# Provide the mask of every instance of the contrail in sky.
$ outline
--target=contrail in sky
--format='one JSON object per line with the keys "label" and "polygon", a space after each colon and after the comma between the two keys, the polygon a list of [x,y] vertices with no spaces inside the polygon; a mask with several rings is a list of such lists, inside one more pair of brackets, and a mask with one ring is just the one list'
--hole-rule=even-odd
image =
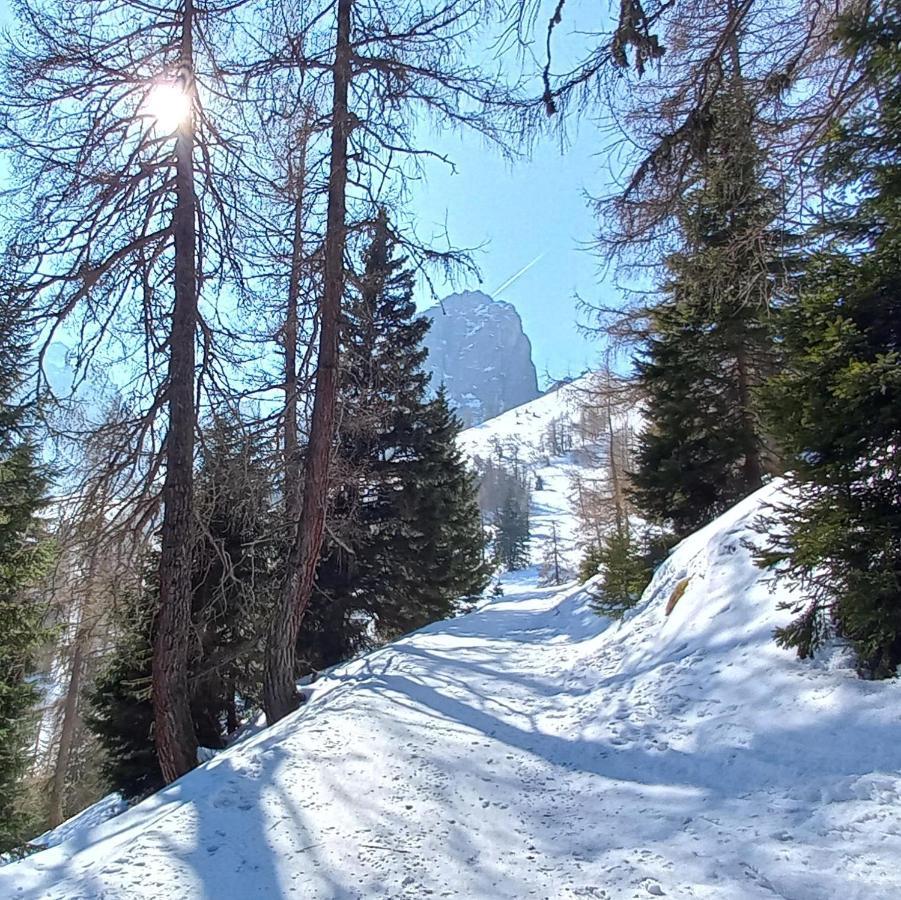
{"label": "contrail in sky", "polygon": [[545,254],[546,251],[541,253],[515,273],[492,292],[492,297],[497,297],[499,293],[508,287],[527,271],[541,260]]}

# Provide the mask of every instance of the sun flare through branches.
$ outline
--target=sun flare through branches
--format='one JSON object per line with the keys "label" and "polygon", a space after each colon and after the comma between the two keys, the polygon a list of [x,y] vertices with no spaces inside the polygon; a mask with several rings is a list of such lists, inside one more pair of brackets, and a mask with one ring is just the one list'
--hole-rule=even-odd
{"label": "sun flare through branches", "polygon": [[174,132],[189,119],[191,108],[191,99],[179,82],[171,81],[162,81],[153,85],[145,98],[142,108],[142,114],[151,120],[153,126],[158,133],[167,135]]}

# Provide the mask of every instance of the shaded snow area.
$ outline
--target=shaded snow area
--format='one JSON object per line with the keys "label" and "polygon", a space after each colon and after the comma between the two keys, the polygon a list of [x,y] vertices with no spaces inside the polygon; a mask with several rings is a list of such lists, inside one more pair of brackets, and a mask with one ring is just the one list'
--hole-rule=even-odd
{"label": "shaded snow area", "polygon": [[124,812],[127,808],[127,804],[120,793],[111,793],[55,828],[47,831],[29,842],[32,847],[49,848],[70,840],[77,842],[91,839],[90,835],[98,825]]}
{"label": "shaded snow area", "polygon": [[[634,615],[619,624],[595,617],[582,587],[535,589],[533,570],[506,582],[506,594],[466,616],[433,625],[343,667],[311,686],[309,702],[290,718],[235,745],[153,798],[57,847],[0,870],[0,897],[93,898],[424,898],[646,898],[901,898],[901,684],[859,681],[836,654],[818,665],[800,661],[771,642],[772,627],[786,619],[775,605],[789,596],[785,585],[772,592],[746,549],[752,523],[779,486],[769,486],[684,542],[660,569]],[[665,614],[678,585],[685,586],[670,614]]]}

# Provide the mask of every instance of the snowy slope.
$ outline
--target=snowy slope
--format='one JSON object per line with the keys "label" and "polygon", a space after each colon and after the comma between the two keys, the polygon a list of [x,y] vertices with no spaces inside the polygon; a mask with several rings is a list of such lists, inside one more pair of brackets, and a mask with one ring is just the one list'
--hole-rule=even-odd
{"label": "snowy slope", "polygon": [[101,824],[125,811],[129,807],[120,793],[116,792],[106,796],[67,820],[60,825],[40,835],[29,842],[32,847],[48,848],[56,846],[68,840],[79,840],[85,835],[90,835],[91,831]]}
{"label": "snowy slope", "polygon": [[549,455],[546,444],[547,429],[554,419],[572,428],[578,420],[580,398],[588,387],[590,376],[583,377],[461,433],[459,443],[464,452],[472,459],[480,458],[484,460],[504,454],[509,458],[515,454],[526,464],[534,477],[540,478],[543,488],[531,492],[530,529],[532,538],[530,552],[533,563],[537,565],[541,562],[555,522],[567,566],[573,571],[577,568],[580,552],[577,521],[574,515],[571,496],[573,475],[586,470],[577,450],[558,456]]}
{"label": "snowy slope", "polygon": [[[191,897],[416,898],[431,896],[478,898],[765,898],[871,900],[901,896],[901,684],[860,681],[833,656],[829,664],[802,663],[771,641],[777,603],[790,595],[784,584],[772,593],[745,546],[757,513],[780,489],[774,484],[750,498],[680,545],[658,573],[633,616],[614,625],[591,614],[582,588],[544,589],[506,583],[507,595],[467,616],[434,625],[341,668],[313,686],[310,703],[283,722],[233,747],[145,803],[67,843],[0,870],[0,897],[95,898]],[[687,577],[685,591],[667,617],[668,600]]]}

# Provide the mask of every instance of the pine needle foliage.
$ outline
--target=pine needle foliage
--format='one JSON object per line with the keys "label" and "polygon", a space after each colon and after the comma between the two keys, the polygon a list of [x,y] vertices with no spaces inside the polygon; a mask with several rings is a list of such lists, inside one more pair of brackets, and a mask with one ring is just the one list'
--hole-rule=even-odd
{"label": "pine needle foliage", "polygon": [[523,569],[529,565],[530,557],[529,549],[530,539],[530,530],[527,492],[522,495],[511,490],[507,494],[503,503],[495,515],[495,553],[500,564],[508,571]]}
{"label": "pine needle foliage", "polygon": [[21,376],[27,356],[28,341],[21,325],[21,312],[11,294],[0,295],[0,852],[12,849],[27,837],[28,818],[23,808],[23,779],[29,760],[28,745],[33,709],[40,696],[32,680],[35,653],[44,635],[42,607],[30,589],[49,563],[53,547],[44,535],[38,515],[45,502],[47,474],[39,459],[35,444],[33,415],[20,396]]}
{"label": "pine needle foliage", "polygon": [[583,572],[587,572],[592,567],[602,575],[592,607],[597,613],[614,618],[621,618],[625,612],[637,603],[651,579],[652,569],[641,543],[626,527],[618,527],[605,536],[601,546],[585,556]]}
{"label": "pine needle foliage", "polygon": [[385,213],[377,216],[355,291],[346,299],[342,333],[342,365],[339,389],[339,424],[329,525],[310,608],[298,641],[297,655],[302,671],[330,665],[362,649],[454,614],[458,598],[479,594],[487,585],[489,574],[474,478],[456,444],[461,422],[452,414],[443,391],[430,398],[428,376],[423,367],[427,352],[423,344],[429,321],[417,315],[413,300],[414,274],[399,251]]}
{"label": "pine needle foliage", "polygon": [[745,99],[740,78],[736,75],[711,108],[708,142],[700,159],[698,185],[682,199],[679,220],[683,249],[667,258],[668,276],[661,301],[647,310],[647,334],[636,363],[639,386],[646,399],[647,425],[642,434],[633,478],[635,502],[649,522],[673,531],[677,539],[687,535],[760,486],[773,461],[754,391],[774,369],[776,352],[770,313],[786,261],[779,258],[781,236],[771,227],[777,210],[774,194],[760,181],[753,113]]}
{"label": "pine needle foliage", "polygon": [[764,562],[781,564],[804,584],[810,599],[788,626],[777,631],[779,644],[796,648],[801,657],[812,655],[830,633],[838,632],[855,646],[861,672],[872,677],[894,676],[901,661],[901,4],[896,1],[864,7],[846,20],[838,36],[848,53],[857,59],[861,75],[878,89],[878,101],[835,124],[828,141],[822,178],[835,186],[834,199],[820,227],[828,242],[811,260],[803,294],[781,316],[781,334],[788,363],[786,371],[771,381],[764,395],[775,436],[790,455],[791,507],[777,511],[785,532],[766,555]]}
{"label": "pine needle foliage", "polygon": [[[262,662],[260,644],[285,550],[272,531],[276,519],[270,515],[274,492],[261,450],[235,419],[222,418],[210,423],[202,436],[202,453],[195,483],[195,518],[192,552],[192,639],[189,662],[190,708],[193,726],[202,747],[222,748],[244,709],[258,701]],[[138,596],[121,598],[116,645],[93,688],[88,723],[106,752],[104,773],[111,787],[130,797],[144,796],[164,785],[154,743],[153,712],[150,697],[151,648],[159,599],[158,563],[153,553],[145,566],[144,589]]]}

